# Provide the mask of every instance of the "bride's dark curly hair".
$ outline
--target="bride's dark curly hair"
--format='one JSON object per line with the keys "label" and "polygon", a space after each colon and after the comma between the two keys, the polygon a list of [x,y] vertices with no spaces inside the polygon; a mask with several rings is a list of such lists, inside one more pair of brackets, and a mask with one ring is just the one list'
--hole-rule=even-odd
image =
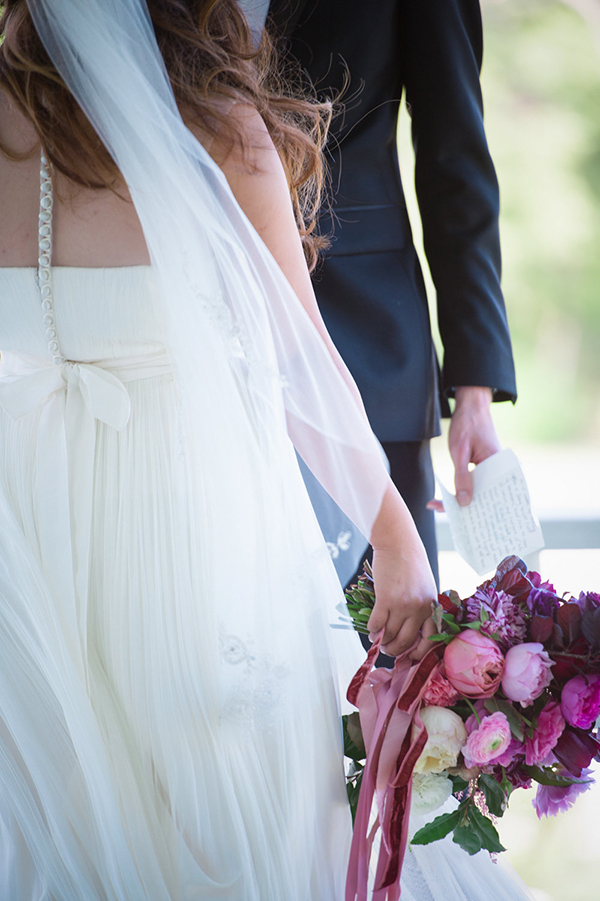
{"label": "bride's dark curly hair", "polygon": [[[308,98],[306,91],[291,90],[289,73],[282,74],[272,42],[265,33],[257,48],[236,0],[147,0],[149,12],[177,101],[188,123],[198,125],[204,132],[246,149],[244,136],[234,117],[228,116],[229,100],[252,104],[261,115],[284,164],[299,230],[310,269],[314,268],[319,249],[328,242],[314,232],[324,184],[324,165],[322,153],[331,116],[331,105]],[[0,17],[0,85],[34,127],[52,165],[74,182],[89,187],[115,189],[118,174],[114,162],[58,73],[37,34],[25,0],[4,0]],[[0,143],[0,150],[13,159],[24,158]]]}

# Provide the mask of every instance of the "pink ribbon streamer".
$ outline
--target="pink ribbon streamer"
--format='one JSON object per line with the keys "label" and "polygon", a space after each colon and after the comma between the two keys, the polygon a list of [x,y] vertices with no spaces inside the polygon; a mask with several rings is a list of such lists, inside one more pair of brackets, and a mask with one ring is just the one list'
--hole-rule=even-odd
{"label": "pink ribbon streamer", "polygon": [[[401,893],[400,882],[402,864],[407,842],[413,768],[427,741],[427,732],[419,714],[423,692],[430,680],[440,670],[443,647],[435,646],[416,664],[405,655],[397,657],[393,669],[373,669],[383,639],[383,629],[368,653],[367,659],[354,676],[348,689],[347,698],[358,710],[367,753],[358,802],[347,877],[345,901],[367,901],[369,867],[373,842],[378,830],[381,829],[381,840],[372,901],[398,901]],[[374,797],[377,805],[377,817],[370,831],[369,825]]]}

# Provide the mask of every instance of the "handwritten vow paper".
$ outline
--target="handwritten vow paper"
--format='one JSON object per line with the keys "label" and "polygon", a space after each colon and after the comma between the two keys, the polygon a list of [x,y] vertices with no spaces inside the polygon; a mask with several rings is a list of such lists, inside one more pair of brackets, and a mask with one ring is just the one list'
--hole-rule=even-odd
{"label": "handwritten vow paper", "polygon": [[455,549],[480,576],[494,569],[505,556],[514,554],[524,557],[543,548],[544,542],[540,526],[532,511],[527,484],[520,465],[513,451],[505,449],[483,461],[472,472],[474,491],[472,503],[465,507],[460,506],[453,495],[439,481],[445,510],[447,514]]}

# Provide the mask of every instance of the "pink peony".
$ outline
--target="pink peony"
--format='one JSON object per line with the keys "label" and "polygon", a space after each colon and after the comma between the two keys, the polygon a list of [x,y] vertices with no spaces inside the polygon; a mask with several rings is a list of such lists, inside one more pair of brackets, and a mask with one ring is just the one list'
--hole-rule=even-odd
{"label": "pink peony", "polygon": [[425,690],[423,697],[423,704],[444,707],[452,706],[458,699],[458,693],[447,679],[442,674],[437,674],[431,681]]}
{"label": "pink peony", "polygon": [[550,700],[541,711],[537,719],[537,723],[531,738],[525,737],[525,760],[527,765],[535,765],[543,763],[555,746],[565,727],[565,722],[559,705],[555,700]]}
{"label": "pink peony", "polygon": [[551,668],[552,662],[541,643],[531,642],[514,646],[508,650],[502,682],[502,688],[506,697],[513,701],[518,701],[524,708],[533,702],[550,683],[552,678]]}
{"label": "pink peony", "polygon": [[[549,817],[572,807],[580,794],[590,788],[595,780],[590,777],[591,770],[583,769],[581,778],[589,778],[588,782],[574,783],[565,787],[546,786],[539,784],[536,795],[532,803],[539,819],[543,816]],[[571,774],[565,770],[563,775],[570,779]]]}
{"label": "pink peony", "polygon": [[446,647],[444,655],[445,674],[453,686],[462,694],[468,697],[489,697],[495,693],[499,686],[504,668],[504,657],[495,641],[475,630],[464,630],[453,639]]}
{"label": "pink peony", "polygon": [[488,716],[484,717],[479,725],[470,734],[462,751],[466,767],[479,766],[484,766],[494,762],[496,758],[504,753],[511,741],[510,727],[506,715],[498,711]]}
{"label": "pink peony", "polygon": [[592,727],[600,712],[600,675],[584,676],[579,675],[570,679],[563,688],[561,696],[561,711],[568,724],[587,730]]}

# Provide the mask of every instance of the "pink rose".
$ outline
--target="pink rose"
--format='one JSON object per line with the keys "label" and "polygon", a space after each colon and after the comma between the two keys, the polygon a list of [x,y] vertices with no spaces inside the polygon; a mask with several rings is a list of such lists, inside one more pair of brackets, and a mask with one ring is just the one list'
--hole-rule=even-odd
{"label": "pink rose", "polygon": [[555,700],[550,700],[539,714],[532,738],[525,737],[525,760],[527,765],[536,765],[544,762],[548,755],[554,748],[566,725],[559,705]]}
{"label": "pink rose", "polygon": [[468,697],[490,697],[498,689],[504,668],[504,658],[496,642],[476,630],[464,630],[447,644],[444,655],[445,675],[456,690]]}
{"label": "pink rose", "polygon": [[524,708],[533,702],[550,683],[552,678],[551,670],[552,662],[541,643],[533,642],[516,645],[509,649],[506,655],[506,662],[502,682],[502,688],[506,697],[513,701],[518,701]]}
{"label": "pink rose", "polygon": [[423,704],[444,707],[452,706],[458,699],[458,693],[447,679],[442,674],[437,674],[429,683],[423,695]]}
{"label": "pink rose", "polygon": [[511,734],[507,716],[503,713],[498,711],[482,719],[481,723],[471,732],[462,751],[466,767],[483,766],[494,762],[496,758],[504,753],[511,741]]}
{"label": "pink rose", "polygon": [[571,725],[587,730],[593,725],[600,712],[600,675],[584,676],[579,675],[570,679],[563,688],[561,696],[561,711],[566,721]]}

